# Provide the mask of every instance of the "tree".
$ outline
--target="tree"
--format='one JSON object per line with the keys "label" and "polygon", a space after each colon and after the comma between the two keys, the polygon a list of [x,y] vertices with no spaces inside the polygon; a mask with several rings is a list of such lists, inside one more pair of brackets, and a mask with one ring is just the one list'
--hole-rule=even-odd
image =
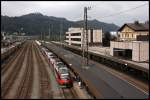
{"label": "tree", "polygon": [[111,35],[110,32],[105,32],[104,35],[103,42],[103,46],[110,46]]}

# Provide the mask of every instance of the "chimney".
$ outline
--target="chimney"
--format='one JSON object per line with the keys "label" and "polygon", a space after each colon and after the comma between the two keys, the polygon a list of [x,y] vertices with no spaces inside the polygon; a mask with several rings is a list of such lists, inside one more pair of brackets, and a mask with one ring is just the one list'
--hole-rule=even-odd
{"label": "chimney", "polygon": [[144,24],[149,24],[149,20],[144,22],[146,23]]}
{"label": "chimney", "polygon": [[134,22],[136,25],[139,25],[139,21],[138,20]]}

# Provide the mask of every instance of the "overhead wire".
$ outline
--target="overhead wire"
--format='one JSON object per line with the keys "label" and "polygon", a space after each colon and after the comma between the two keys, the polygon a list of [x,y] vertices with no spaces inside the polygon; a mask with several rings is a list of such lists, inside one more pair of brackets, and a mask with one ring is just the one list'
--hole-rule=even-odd
{"label": "overhead wire", "polygon": [[146,4],[143,4],[139,6],[132,8],[119,12],[109,15],[101,17],[102,18],[98,18],[100,19],[108,17],[115,16],[120,14],[125,13],[129,11],[131,11],[144,6],[148,4],[149,3],[144,3]]}

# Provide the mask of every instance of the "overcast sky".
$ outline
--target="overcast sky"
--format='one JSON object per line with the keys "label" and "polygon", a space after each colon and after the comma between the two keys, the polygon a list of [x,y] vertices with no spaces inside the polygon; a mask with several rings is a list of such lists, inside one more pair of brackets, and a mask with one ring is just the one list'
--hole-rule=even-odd
{"label": "overcast sky", "polygon": [[[38,12],[48,16],[63,17],[67,19],[72,21],[83,20],[83,10],[85,6],[90,6],[92,10],[88,10],[88,15],[90,20],[95,19],[96,19],[103,22],[109,23],[113,23],[120,26],[124,24],[125,23],[134,22],[134,20],[139,20],[140,22],[144,22],[147,20],[149,20],[149,6],[148,1],[1,1],[1,13],[2,15],[13,16],[19,16],[31,13]],[[126,11],[127,12],[117,15],[119,14],[117,14],[114,16],[102,18],[102,17],[111,15],[122,11]],[[139,6],[145,4],[147,4],[139,8],[133,10],[127,11],[126,10]]]}

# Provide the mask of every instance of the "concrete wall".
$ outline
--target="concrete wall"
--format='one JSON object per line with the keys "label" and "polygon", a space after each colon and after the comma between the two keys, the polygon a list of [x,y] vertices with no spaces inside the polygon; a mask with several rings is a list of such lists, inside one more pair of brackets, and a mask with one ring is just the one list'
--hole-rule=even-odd
{"label": "concrete wall", "polygon": [[139,43],[133,43],[132,56],[132,60],[135,61],[140,61],[140,53],[139,49],[140,45]]}
{"label": "concrete wall", "polygon": [[111,41],[110,44],[110,55],[113,56],[114,54],[113,53],[113,49],[115,46],[114,47],[115,43],[116,42]]}
{"label": "concrete wall", "polygon": [[140,61],[144,60],[143,61],[149,60],[149,43],[141,43],[142,45],[140,47]]}
{"label": "concrete wall", "polygon": [[137,43],[133,43],[133,55],[132,58],[133,56],[132,60],[135,61],[144,61],[149,60],[149,42],[141,42]]}
{"label": "concrete wall", "polygon": [[135,61],[139,62],[149,60],[149,42],[138,41],[130,42],[117,42],[111,41],[110,44],[110,55],[114,56],[113,52],[113,48],[126,49],[131,49],[132,51],[132,60]]}

